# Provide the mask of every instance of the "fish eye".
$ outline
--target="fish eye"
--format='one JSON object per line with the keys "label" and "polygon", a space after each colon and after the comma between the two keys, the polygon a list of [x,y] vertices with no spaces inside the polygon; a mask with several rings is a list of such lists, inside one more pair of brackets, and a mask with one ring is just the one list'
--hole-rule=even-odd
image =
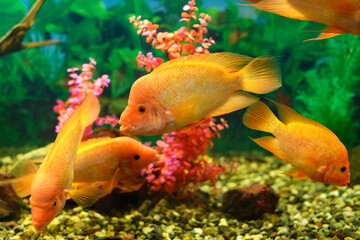
{"label": "fish eye", "polygon": [[138,107],[138,111],[141,113],[144,113],[146,110],[145,106],[141,105]]}
{"label": "fish eye", "polygon": [[340,170],[341,172],[345,172],[346,171],[346,167],[344,166],[340,168]]}
{"label": "fish eye", "polygon": [[135,160],[139,160],[140,158],[140,157],[137,153],[134,157]]}
{"label": "fish eye", "polygon": [[53,207],[56,207],[57,203],[55,200],[53,203]]}

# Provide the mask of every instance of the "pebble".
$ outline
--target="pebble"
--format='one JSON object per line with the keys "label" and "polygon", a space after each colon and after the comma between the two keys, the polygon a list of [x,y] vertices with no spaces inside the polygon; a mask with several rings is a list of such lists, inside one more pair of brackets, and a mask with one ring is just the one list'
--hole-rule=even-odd
{"label": "pebble", "polygon": [[225,218],[221,218],[219,224],[217,225],[222,226],[228,226],[227,220]]}

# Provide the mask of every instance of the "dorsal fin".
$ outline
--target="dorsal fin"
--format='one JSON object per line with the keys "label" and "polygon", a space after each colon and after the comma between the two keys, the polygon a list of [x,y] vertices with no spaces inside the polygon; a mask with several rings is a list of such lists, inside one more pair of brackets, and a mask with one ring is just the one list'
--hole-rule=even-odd
{"label": "dorsal fin", "polygon": [[85,141],[80,143],[78,150],[79,151],[83,150],[85,148],[90,147],[97,144],[98,143],[100,143],[105,141],[109,141],[113,138],[109,137],[98,137],[100,138],[95,138],[89,139]]}
{"label": "dorsal fin", "polygon": [[253,58],[246,56],[238,54],[221,52],[222,53],[213,53],[196,55],[186,56],[171,60],[158,66],[153,72],[157,72],[164,69],[178,65],[199,64],[210,64],[218,66],[225,68],[227,72],[234,72],[238,71],[248,64]]}
{"label": "dorsal fin", "polygon": [[304,116],[298,113],[294,110],[282,104],[276,102],[270,99],[266,99],[268,100],[275,104],[278,110],[279,118],[282,122],[286,124],[286,125],[295,122],[299,122],[310,125],[316,126],[325,130],[332,133],[329,129],[319,123]]}

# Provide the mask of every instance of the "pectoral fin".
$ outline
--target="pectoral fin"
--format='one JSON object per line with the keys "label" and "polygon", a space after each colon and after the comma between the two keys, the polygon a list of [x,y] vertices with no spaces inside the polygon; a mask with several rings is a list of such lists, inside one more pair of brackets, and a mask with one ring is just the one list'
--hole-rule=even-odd
{"label": "pectoral fin", "polygon": [[88,184],[90,185],[85,185],[80,187],[76,189],[70,189],[67,191],[68,195],[67,199],[71,198],[79,205],[83,207],[88,207],[94,204],[97,200],[103,196],[104,190],[92,184]]}
{"label": "pectoral fin", "polygon": [[201,96],[194,96],[180,104],[172,110],[172,112],[175,116],[175,121],[179,123],[184,123],[193,122],[197,115],[196,108],[201,101]]}
{"label": "pectoral fin", "polygon": [[30,195],[32,182],[36,174],[28,174],[28,175],[18,178],[10,180],[14,190],[18,196],[22,198],[27,196]]}
{"label": "pectoral fin", "polygon": [[30,195],[32,182],[38,170],[37,166],[36,165],[33,161],[29,160],[25,160],[16,163],[11,171],[11,173],[18,177],[16,178],[11,180],[11,184],[12,184],[14,190],[19,197],[25,197],[29,195]]}
{"label": "pectoral fin", "polygon": [[309,178],[304,172],[293,170],[290,171],[283,174],[290,175],[296,178],[303,179]]}

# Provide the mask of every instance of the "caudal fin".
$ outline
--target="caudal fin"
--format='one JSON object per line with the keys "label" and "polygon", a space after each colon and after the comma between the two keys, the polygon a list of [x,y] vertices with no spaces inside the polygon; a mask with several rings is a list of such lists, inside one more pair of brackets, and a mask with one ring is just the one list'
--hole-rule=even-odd
{"label": "caudal fin", "polygon": [[243,116],[243,121],[244,125],[252,129],[253,129],[265,132],[272,132],[273,130],[280,122],[268,106],[263,103],[259,101],[249,107]]}
{"label": "caudal fin", "polygon": [[249,64],[239,71],[240,78],[242,79],[242,90],[246,91],[260,94],[264,94],[275,90],[282,86],[281,78],[278,66],[277,66],[276,62],[273,58],[263,57],[259,57],[252,60]]}

